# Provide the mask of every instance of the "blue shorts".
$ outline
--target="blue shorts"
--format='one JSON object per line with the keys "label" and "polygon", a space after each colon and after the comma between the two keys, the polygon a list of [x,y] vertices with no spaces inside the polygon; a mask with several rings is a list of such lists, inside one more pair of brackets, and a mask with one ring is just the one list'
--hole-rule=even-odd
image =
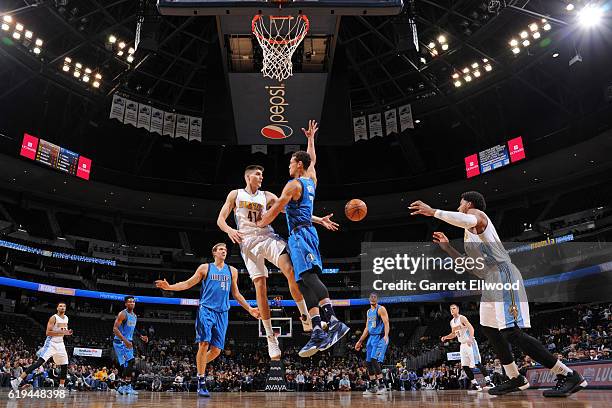
{"label": "blue shorts", "polygon": [[216,311],[204,306],[200,305],[195,325],[196,334],[195,343],[207,342],[212,346],[219,348],[222,351],[224,347],[225,337],[228,325],[228,311]]}
{"label": "blue shorts", "polygon": [[370,362],[373,358],[374,359],[381,363],[384,361],[386,350],[388,345],[384,340],[384,336],[380,335],[370,335],[367,342],[366,347],[366,362]]}
{"label": "blue shorts", "polygon": [[132,342],[133,348],[127,348],[124,343],[120,340],[114,338],[113,345],[118,363],[122,367],[127,367],[129,361],[134,359],[134,346]]}
{"label": "blue shorts", "polygon": [[296,281],[301,280],[301,274],[314,268],[318,267],[321,272],[323,267],[319,250],[319,240],[317,232],[314,226],[306,226],[298,228],[289,235],[287,248],[293,265]]}

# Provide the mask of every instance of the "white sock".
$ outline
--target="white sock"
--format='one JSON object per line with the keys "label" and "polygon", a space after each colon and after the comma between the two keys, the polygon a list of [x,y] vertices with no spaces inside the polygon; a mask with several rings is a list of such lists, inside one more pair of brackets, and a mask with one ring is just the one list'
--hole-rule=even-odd
{"label": "white sock", "polygon": [[563,363],[559,360],[558,360],[554,366],[550,369],[553,374],[558,375],[562,375],[566,376],[572,373],[573,371]]}
{"label": "white sock", "polygon": [[23,379],[21,377],[17,377],[18,384],[22,384],[21,383]]}
{"label": "white sock", "polygon": [[513,363],[507,365],[503,365],[506,375],[510,378],[515,378],[519,376],[519,373],[518,368],[515,362],[511,362]]}
{"label": "white sock", "polygon": [[296,301],[297,306],[301,315],[304,315],[309,316],[308,309],[307,307],[304,299],[302,299],[302,300],[298,302]]}
{"label": "white sock", "polygon": [[264,326],[266,332],[266,336],[273,336],[274,334],[272,326],[271,319],[262,320],[262,322]]}
{"label": "white sock", "polygon": [[476,379],[472,379],[474,380],[471,380],[472,384],[478,385],[478,381]]}

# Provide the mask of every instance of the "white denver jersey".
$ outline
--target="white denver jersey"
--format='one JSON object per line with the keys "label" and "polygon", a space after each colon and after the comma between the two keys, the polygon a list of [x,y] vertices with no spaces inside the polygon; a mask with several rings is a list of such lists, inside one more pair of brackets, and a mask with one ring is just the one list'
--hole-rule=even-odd
{"label": "white denver jersey", "polygon": [[266,211],[267,207],[267,202],[265,192],[259,189],[255,194],[250,194],[244,189],[239,189],[237,192],[234,211],[235,220],[237,228],[240,232],[248,234],[271,230],[270,226],[262,228],[256,226],[256,222],[262,218]]}
{"label": "white denver jersey", "polygon": [[[62,319],[59,315],[55,314],[55,323],[52,330],[57,331],[68,330],[68,318],[65,314],[63,318]],[[62,342],[63,344],[63,336],[46,336],[51,339],[52,342]]]}
{"label": "white denver jersey", "polygon": [[453,318],[450,323],[452,332],[454,332],[458,341],[463,344],[467,342],[470,338],[469,331],[468,327],[464,325],[461,321],[461,314],[457,318]]}

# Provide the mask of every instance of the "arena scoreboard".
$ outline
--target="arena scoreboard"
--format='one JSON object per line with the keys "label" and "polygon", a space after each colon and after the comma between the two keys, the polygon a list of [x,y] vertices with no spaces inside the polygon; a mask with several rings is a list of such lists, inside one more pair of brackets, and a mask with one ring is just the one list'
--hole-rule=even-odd
{"label": "arena scoreboard", "polygon": [[38,162],[65,173],[84,179],[89,180],[92,161],[87,158],[58,145],[25,133],[23,138],[20,155],[27,158]]}
{"label": "arena scoreboard", "polygon": [[508,141],[506,145],[502,144],[494,146],[474,154],[470,155],[464,158],[467,178],[473,177],[507,165],[526,158],[521,135]]}

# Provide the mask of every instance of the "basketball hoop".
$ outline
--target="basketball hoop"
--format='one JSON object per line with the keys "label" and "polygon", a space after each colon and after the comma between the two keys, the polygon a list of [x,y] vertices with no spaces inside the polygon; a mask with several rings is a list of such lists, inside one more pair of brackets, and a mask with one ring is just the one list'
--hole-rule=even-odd
{"label": "basketball hoop", "polygon": [[291,16],[265,16],[261,14],[256,14],[252,20],[252,31],[263,51],[263,67],[261,71],[264,76],[282,81],[292,76],[292,56],[299,45],[305,37],[309,29],[309,21],[306,15],[300,13],[297,17]]}

